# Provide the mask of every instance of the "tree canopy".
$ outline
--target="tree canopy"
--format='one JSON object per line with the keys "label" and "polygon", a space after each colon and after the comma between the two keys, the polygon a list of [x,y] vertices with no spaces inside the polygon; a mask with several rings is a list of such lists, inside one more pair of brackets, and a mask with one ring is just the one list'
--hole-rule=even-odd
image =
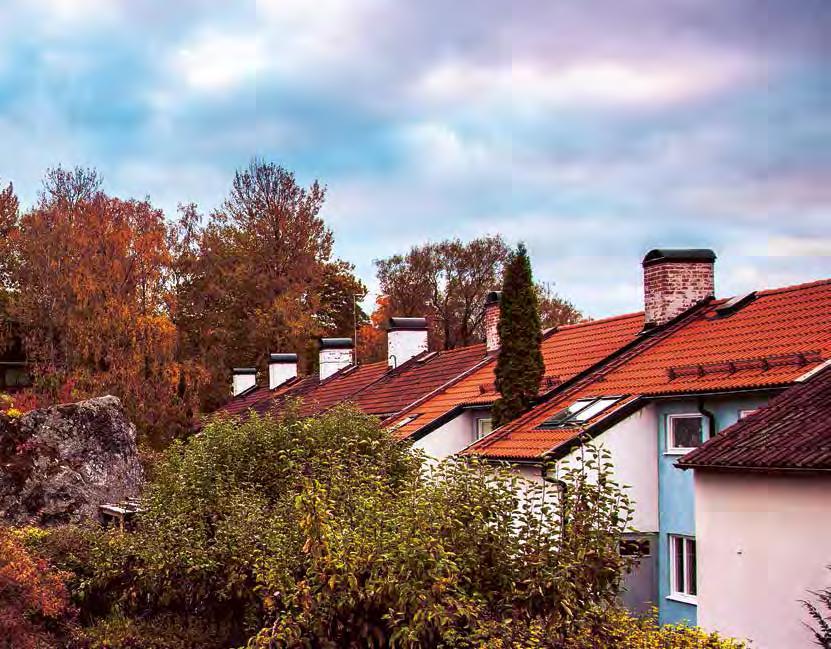
{"label": "tree canopy", "polygon": [[[465,242],[455,239],[415,246],[407,252],[375,261],[377,276],[384,300],[379,306],[377,319],[381,321],[390,316],[426,316],[431,327],[431,347],[448,349],[471,344],[483,340],[484,306],[486,295],[501,284],[503,273],[511,257],[511,251],[501,236],[485,236]],[[582,317],[578,310],[551,291],[549,285],[538,285],[544,326],[549,327],[578,322]]]}
{"label": "tree canopy", "polygon": [[205,220],[195,205],[180,206],[179,219],[173,224],[147,200],[125,200],[107,195],[95,170],[58,168],[47,171],[37,204],[22,212],[11,184],[0,192],[0,318],[18,331],[35,380],[28,403],[35,405],[111,393],[119,396],[145,439],[161,444],[188,431],[194,414],[211,410],[227,399],[231,366],[265,364],[269,351],[301,351],[319,335],[352,335],[354,302],[367,293],[350,264],[332,256],[333,236],[319,215],[326,193],[316,182],[302,189],[290,172],[272,163],[256,160],[236,174],[225,202]]}

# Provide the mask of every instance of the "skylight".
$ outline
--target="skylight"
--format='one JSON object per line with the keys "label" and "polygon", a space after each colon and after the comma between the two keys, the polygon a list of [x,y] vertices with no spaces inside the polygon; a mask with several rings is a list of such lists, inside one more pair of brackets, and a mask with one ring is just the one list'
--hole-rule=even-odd
{"label": "skylight", "polygon": [[596,397],[577,400],[573,403],[545,421],[536,428],[540,429],[551,429],[565,427],[576,426],[589,420],[601,413],[622,399],[622,396],[611,396],[607,397]]}
{"label": "skylight", "polygon": [[419,417],[421,413],[418,413],[414,415],[408,416],[391,426],[388,430],[392,432],[396,431]]}

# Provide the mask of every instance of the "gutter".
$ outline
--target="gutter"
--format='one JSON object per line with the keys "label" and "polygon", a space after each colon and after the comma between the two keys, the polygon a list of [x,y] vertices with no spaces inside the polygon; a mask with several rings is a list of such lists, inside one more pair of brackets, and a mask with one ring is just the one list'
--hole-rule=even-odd
{"label": "gutter", "polygon": [[695,464],[686,464],[679,461],[673,464],[677,468],[684,470],[690,469],[707,472],[728,472],[732,473],[736,472],[760,474],[775,474],[780,473],[796,475],[824,475],[831,474],[831,468],[789,467],[757,467],[737,465],[717,465]]}

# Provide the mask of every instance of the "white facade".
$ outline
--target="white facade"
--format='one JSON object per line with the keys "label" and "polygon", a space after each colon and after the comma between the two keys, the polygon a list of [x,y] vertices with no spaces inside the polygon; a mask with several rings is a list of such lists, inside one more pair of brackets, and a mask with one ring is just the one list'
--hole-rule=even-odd
{"label": "white facade", "polygon": [[475,439],[476,411],[463,411],[461,414],[416,441],[412,446],[423,451],[426,455],[437,460],[441,460],[460,451],[472,443]]}
{"label": "white facade", "polygon": [[[602,433],[592,441],[594,445],[605,448],[610,452],[616,481],[623,485],[628,485],[626,492],[633,501],[635,509],[631,526],[639,532],[657,533],[659,523],[657,447],[657,419],[654,405],[648,404]],[[561,459],[560,466],[568,463],[572,466],[579,466],[580,448]]]}
{"label": "white facade", "polygon": [[706,629],[717,631],[727,636],[752,640],[754,649],[807,649],[814,646],[810,633],[803,623],[810,621],[799,600],[812,600],[808,591],[827,587],[831,582],[831,571],[825,569],[831,562],[831,476],[805,476],[739,473],[718,473],[695,470],[696,527],[698,562],[698,623]]}

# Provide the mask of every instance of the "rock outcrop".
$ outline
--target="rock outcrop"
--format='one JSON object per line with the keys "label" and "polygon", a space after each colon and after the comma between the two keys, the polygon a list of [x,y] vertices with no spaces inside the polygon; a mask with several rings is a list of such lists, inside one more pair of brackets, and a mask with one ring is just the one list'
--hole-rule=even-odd
{"label": "rock outcrop", "polygon": [[126,417],[120,401],[111,395],[76,403],[59,405],[32,411],[15,419],[0,413],[0,518],[16,524],[38,524],[45,525],[78,521],[84,518],[96,517],[99,505],[137,496],[143,480],[143,473],[137,452],[135,428]]}

